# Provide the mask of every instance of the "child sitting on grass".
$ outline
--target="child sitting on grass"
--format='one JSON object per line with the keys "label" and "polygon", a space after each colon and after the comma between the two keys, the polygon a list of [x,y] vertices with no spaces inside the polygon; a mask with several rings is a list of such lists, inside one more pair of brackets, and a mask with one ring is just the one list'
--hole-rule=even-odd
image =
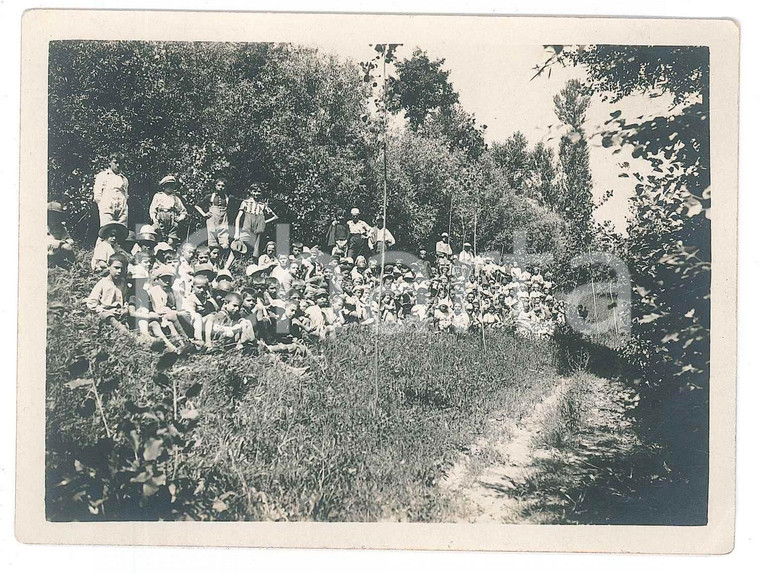
{"label": "child sitting on grass", "polygon": [[396,323],[398,318],[398,313],[397,302],[392,292],[389,290],[384,292],[382,300],[380,304],[380,316],[382,322]]}
{"label": "child sitting on grass", "polygon": [[471,320],[464,308],[461,301],[458,300],[454,302],[452,324],[455,333],[459,334],[463,334],[467,332],[471,325]]}
{"label": "child sitting on grass", "polygon": [[[282,318],[285,328],[279,329],[272,341],[265,342],[259,339],[259,349],[270,352],[283,353],[300,353],[305,355],[309,354],[309,350],[300,339],[303,334],[303,323],[297,316],[298,310],[297,305],[291,303],[287,303],[284,310],[283,318]],[[306,369],[294,369],[302,374]]]}
{"label": "child sitting on grass", "polygon": [[63,267],[67,267],[71,265],[75,259],[73,248],[73,242],[64,223],[64,214],[62,205],[58,202],[50,202],[48,205],[48,220],[47,243],[48,266],[53,267],[58,266]]}
{"label": "child sitting on grass", "polygon": [[445,299],[440,301],[434,313],[434,322],[439,331],[449,331],[453,330],[453,324],[454,314],[451,310],[448,300]]}
{"label": "child sitting on grass", "polygon": [[86,301],[86,305],[91,311],[95,312],[101,321],[112,326],[122,333],[128,333],[127,318],[127,308],[126,304],[128,291],[128,285],[126,279],[126,273],[128,265],[127,257],[121,253],[115,253],[108,258],[107,265],[108,274],[97,282]]}
{"label": "child sitting on grass", "polygon": [[204,344],[204,328],[205,324],[212,315],[220,310],[216,302],[212,297],[210,291],[210,283],[207,275],[203,274],[198,274],[193,277],[191,292],[185,299],[183,304],[183,308],[189,315],[193,330],[193,343],[197,348],[201,348]]}
{"label": "child sitting on grass", "polygon": [[[152,309],[160,318],[160,324],[157,320],[151,324],[154,334],[166,342],[167,351],[178,352],[178,347],[170,341],[177,342],[180,348],[186,347],[188,342],[184,329],[180,322],[175,295],[171,286],[175,276],[175,269],[167,265],[159,265],[154,272],[153,285],[149,291],[149,295]],[[165,331],[167,330],[171,341],[167,339]],[[189,322],[189,314],[185,313]]]}
{"label": "child sitting on grass", "polygon": [[344,313],[344,301],[342,295],[333,295],[330,301],[330,306],[324,310],[324,313],[327,325],[332,328],[336,334],[340,332],[346,323],[346,317]]}
{"label": "child sitting on grass", "polygon": [[229,292],[225,297],[221,310],[214,315],[207,321],[205,329],[206,333],[206,346],[212,349],[214,340],[221,341],[224,347],[234,344],[238,350],[242,348],[242,344],[250,340],[249,334],[240,320],[240,310],[242,302],[242,298],[240,294],[233,292]]}
{"label": "child sitting on grass", "polygon": [[208,262],[212,264],[216,272],[219,272],[224,266],[221,260],[222,251],[220,246],[208,246]]}
{"label": "child sitting on grass", "polygon": [[165,242],[161,242],[156,245],[154,249],[155,266],[164,265],[172,266],[176,264],[176,253],[172,246]]}
{"label": "child sitting on grass", "polygon": [[[101,241],[96,245],[91,262],[91,269],[98,275],[102,275],[110,265],[109,258],[116,253],[124,253],[119,244],[127,237],[129,232],[126,226],[117,222],[110,222],[101,227],[98,234]],[[123,272],[126,274],[126,265]]]}

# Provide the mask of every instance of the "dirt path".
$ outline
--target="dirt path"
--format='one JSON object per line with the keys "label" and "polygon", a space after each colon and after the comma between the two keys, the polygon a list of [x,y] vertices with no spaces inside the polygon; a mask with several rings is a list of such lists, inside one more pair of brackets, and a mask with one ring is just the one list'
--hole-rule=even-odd
{"label": "dirt path", "polygon": [[635,442],[635,436],[623,414],[633,400],[619,383],[588,375],[565,379],[525,417],[520,421],[494,419],[490,428],[449,471],[442,486],[462,510],[458,520],[462,522],[489,523],[566,523],[568,513],[576,511],[579,501],[567,494],[574,487],[593,476],[596,460],[601,452],[614,455],[628,451]]}

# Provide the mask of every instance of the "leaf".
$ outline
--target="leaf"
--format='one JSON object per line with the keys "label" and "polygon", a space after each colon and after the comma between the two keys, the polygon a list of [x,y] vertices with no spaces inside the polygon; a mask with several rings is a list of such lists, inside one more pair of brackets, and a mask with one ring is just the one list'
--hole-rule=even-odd
{"label": "leaf", "polygon": [[131,478],[129,482],[136,483],[144,483],[150,480],[153,476],[152,468],[150,466],[148,469]]}
{"label": "leaf", "polygon": [[166,387],[170,387],[171,383],[167,375],[163,373],[156,373],[153,378],[154,382],[160,386]]}
{"label": "leaf", "polygon": [[86,358],[83,357],[76,360],[69,365],[69,372],[72,377],[79,377],[83,374],[88,371],[90,367],[90,361]]}
{"label": "leaf", "polygon": [[202,389],[202,383],[195,383],[186,389],[185,394],[186,398],[192,398],[199,395]]}
{"label": "leaf", "polygon": [[616,110],[612,112],[611,111],[610,116],[613,118],[618,118],[621,114],[621,110]]}
{"label": "leaf", "polygon": [[92,398],[88,398],[78,407],[78,413],[82,416],[86,417],[90,416],[95,413],[96,407],[96,401]]}
{"label": "leaf", "polygon": [[164,450],[163,443],[160,439],[152,438],[146,442],[145,448],[143,452],[143,457],[146,461],[150,461],[155,460],[162,454]]}
{"label": "leaf", "polygon": [[150,409],[146,406],[142,406],[138,404],[131,400],[127,400],[125,404],[125,409],[129,412],[133,414],[139,414],[147,412]]}
{"label": "leaf", "polygon": [[175,364],[179,357],[178,353],[172,352],[167,352],[160,357],[157,363],[156,368],[157,371],[165,371],[171,368]]}
{"label": "leaf", "polygon": [[79,378],[81,379],[76,379],[68,382],[63,385],[69,389],[74,389],[86,387],[91,387],[94,383],[93,379],[83,379]]}
{"label": "leaf", "polygon": [[102,393],[107,394],[113,392],[118,386],[120,382],[120,377],[113,377],[101,382],[98,386]]}
{"label": "leaf", "polygon": [[700,214],[703,210],[702,203],[697,199],[693,197],[689,197],[684,201],[684,205],[687,209],[686,217],[693,217]]}
{"label": "leaf", "polygon": [[165,482],[165,476],[162,482],[158,483],[158,481],[154,478],[147,482],[143,483],[143,496],[147,498],[154,495],[160,490],[160,486]]}

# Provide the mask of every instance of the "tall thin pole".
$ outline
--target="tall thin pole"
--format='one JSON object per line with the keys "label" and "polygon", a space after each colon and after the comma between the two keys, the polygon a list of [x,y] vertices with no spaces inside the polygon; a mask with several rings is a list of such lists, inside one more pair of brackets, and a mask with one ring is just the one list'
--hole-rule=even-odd
{"label": "tall thin pole", "polygon": [[612,287],[612,283],[613,282],[609,281],[608,286],[609,294],[612,307],[611,308],[613,315],[615,332],[617,337],[619,335],[619,331],[617,319],[617,305],[614,300],[613,296]]}
{"label": "tall thin pole", "polygon": [[477,231],[478,217],[478,213],[476,209],[474,220],[473,244],[473,247],[474,255],[477,256]]}
{"label": "tall thin pole", "polygon": [[454,197],[453,192],[450,199],[450,209],[449,224],[448,228],[449,238],[449,242],[451,242],[452,223],[453,209],[453,205]]}
{"label": "tall thin pole", "polygon": [[381,255],[380,280],[378,296],[378,312],[376,328],[375,349],[375,409],[379,400],[379,371],[380,339],[382,315],[381,307],[383,292],[383,275],[385,271],[385,235],[387,227],[386,219],[387,211],[387,119],[386,92],[386,47],[383,51],[382,56],[383,60],[382,117],[383,134],[382,139],[383,175],[383,199],[382,206],[383,228],[383,235],[381,245]]}
{"label": "tall thin pole", "polygon": [[[598,314],[596,297],[595,284],[593,274],[593,265],[591,265],[589,269],[590,271],[592,291],[593,304],[595,316],[595,321],[598,322]],[[590,258],[590,251],[589,256]]]}

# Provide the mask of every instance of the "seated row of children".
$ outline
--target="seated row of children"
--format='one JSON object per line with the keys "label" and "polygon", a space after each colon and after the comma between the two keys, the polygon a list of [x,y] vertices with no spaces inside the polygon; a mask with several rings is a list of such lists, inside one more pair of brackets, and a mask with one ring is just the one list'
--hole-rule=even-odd
{"label": "seated row of children", "polygon": [[226,259],[220,248],[187,243],[178,247],[159,241],[151,225],[143,227],[133,243],[126,241],[126,227],[115,222],[103,225],[91,263],[95,274],[108,273],[95,286],[87,304],[106,321],[123,330],[133,328],[146,343],[174,350],[183,348],[208,349],[218,345],[242,347],[248,344],[284,351],[295,350],[303,339],[335,336],[346,324],[396,323],[414,320],[428,323],[439,330],[461,333],[482,328],[507,328],[525,336],[546,336],[563,320],[564,310],[551,293],[553,285],[536,270],[523,271],[513,265],[496,265],[489,260],[455,268],[447,257],[439,257],[435,265],[428,264],[423,253],[409,265],[397,260],[382,267],[377,257],[358,256],[354,259],[339,252],[327,257],[317,246],[309,248],[295,241],[286,253],[277,254],[275,242],[268,243],[263,254],[236,279],[222,262]]}
{"label": "seated row of children", "polygon": [[155,349],[164,348],[175,353],[188,349],[210,349],[218,345],[224,347],[234,346],[239,349],[248,344],[275,351],[292,351],[304,348],[292,334],[297,331],[288,323],[295,313],[295,305],[274,305],[265,283],[254,283],[239,292],[235,292],[230,278],[223,271],[218,276],[211,265],[196,265],[185,292],[181,286],[186,281],[178,273],[178,267],[162,262],[152,267],[147,251],[135,256],[135,264],[131,266],[125,253],[111,254],[107,262],[107,274],[97,282],[86,301],[86,306],[104,322],[124,333],[134,330],[139,339]]}

